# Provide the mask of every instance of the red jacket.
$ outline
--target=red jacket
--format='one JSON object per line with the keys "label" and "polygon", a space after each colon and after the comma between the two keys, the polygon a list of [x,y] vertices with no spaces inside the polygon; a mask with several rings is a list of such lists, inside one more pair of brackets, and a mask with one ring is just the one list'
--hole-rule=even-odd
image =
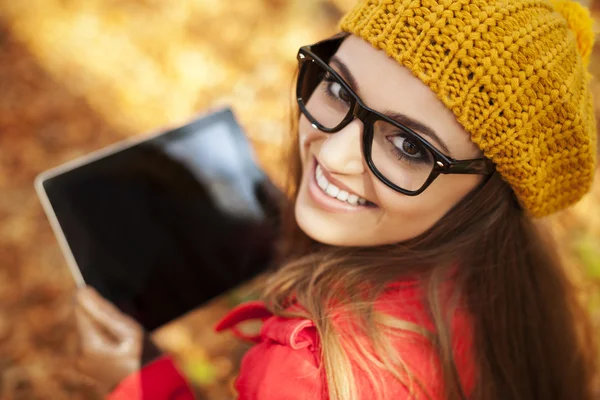
{"label": "red jacket", "polygon": [[[244,357],[235,386],[240,400],[309,400],[327,399],[326,388],[319,366],[319,339],[313,322],[306,319],[288,319],[272,315],[261,302],[255,301],[240,305],[224,317],[217,326],[216,330],[232,329],[237,336],[257,342]],[[413,374],[423,384],[423,388],[413,385],[417,397],[410,397],[410,390],[388,373],[383,374],[383,391],[389,399],[430,398],[435,400],[444,398],[439,363],[429,342],[418,334],[408,334],[394,339],[394,343]],[[184,379],[169,358],[162,358],[145,367],[138,373],[126,378],[107,399],[111,400],[190,400],[194,398]],[[431,321],[427,319],[417,285],[404,283],[396,285],[377,301],[377,309],[400,319],[419,324],[432,332]],[[453,317],[452,323],[454,356],[465,392],[470,392],[473,386],[474,374],[471,350],[471,331],[466,312],[459,308]],[[236,330],[236,325],[250,319],[263,319],[263,324],[259,336],[247,338]],[[373,391],[366,376],[355,370],[360,398],[371,398]],[[340,317],[338,328],[344,329],[348,328]]]}

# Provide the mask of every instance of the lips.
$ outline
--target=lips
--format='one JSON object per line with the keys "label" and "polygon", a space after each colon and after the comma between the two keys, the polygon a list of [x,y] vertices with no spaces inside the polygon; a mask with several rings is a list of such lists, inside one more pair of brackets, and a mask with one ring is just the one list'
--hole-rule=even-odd
{"label": "lips", "polygon": [[334,200],[349,210],[367,208],[376,208],[379,206],[354,192],[347,186],[333,177],[327,170],[320,165],[316,157],[313,157],[313,171],[314,189],[324,197]]}
{"label": "lips", "polygon": [[326,195],[330,197],[349,204],[355,206],[359,205],[364,206],[369,202],[367,200],[355,194],[340,188],[336,185],[330,182],[325,175],[321,167],[318,163],[315,169],[315,176],[317,183],[319,187]]}

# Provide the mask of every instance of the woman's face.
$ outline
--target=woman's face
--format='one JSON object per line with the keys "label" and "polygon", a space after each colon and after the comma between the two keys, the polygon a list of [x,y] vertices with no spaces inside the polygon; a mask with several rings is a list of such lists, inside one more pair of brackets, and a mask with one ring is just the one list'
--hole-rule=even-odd
{"label": "woman's face", "polygon": [[[371,173],[363,157],[361,139],[364,125],[357,118],[339,132],[327,134],[318,130],[302,115],[299,122],[299,141],[303,172],[295,209],[296,220],[303,231],[316,241],[337,246],[371,246],[401,242],[416,237],[431,227],[482,180],[481,175],[441,175],[423,192],[416,196],[408,196],[392,190]],[[422,136],[444,154],[459,160],[478,158],[483,156],[453,115],[427,86],[398,63],[356,36],[349,36],[342,44],[335,56],[336,61],[330,64],[347,82],[356,81],[354,90],[369,107],[385,114],[400,114],[422,126],[406,124],[418,133],[425,127],[437,134],[439,141]],[[341,71],[347,70],[351,77]]]}

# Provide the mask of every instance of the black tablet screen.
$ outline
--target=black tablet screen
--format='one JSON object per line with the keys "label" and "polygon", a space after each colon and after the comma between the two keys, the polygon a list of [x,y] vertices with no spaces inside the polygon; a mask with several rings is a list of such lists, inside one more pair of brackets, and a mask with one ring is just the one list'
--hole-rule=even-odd
{"label": "black tablet screen", "polygon": [[224,110],[49,178],[42,183],[84,280],[124,311],[138,320],[146,329],[151,330],[162,325],[255,276],[270,264],[277,227],[277,192],[254,161],[251,147],[230,110]]}

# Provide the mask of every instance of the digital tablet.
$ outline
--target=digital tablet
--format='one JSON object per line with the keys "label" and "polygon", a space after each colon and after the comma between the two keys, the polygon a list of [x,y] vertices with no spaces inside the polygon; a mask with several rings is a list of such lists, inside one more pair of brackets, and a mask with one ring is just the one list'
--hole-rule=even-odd
{"label": "digital tablet", "polygon": [[200,117],[185,125],[138,139],[124,141],[43,173],[37,177],[35,187],[78,286],[89,284],[122,310],[136,319],[148,330],[152,330],[253,278],[271,265],[278,226],[277,218],[281,194],[271,183],[256,162],[251,145],[230,109],[224,109]]}

